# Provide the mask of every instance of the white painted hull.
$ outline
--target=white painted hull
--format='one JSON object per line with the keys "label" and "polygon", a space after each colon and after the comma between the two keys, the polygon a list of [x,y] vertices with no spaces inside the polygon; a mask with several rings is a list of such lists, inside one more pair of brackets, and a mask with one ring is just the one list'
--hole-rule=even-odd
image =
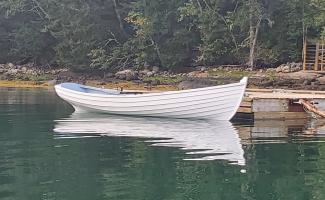
{"label": "white painted hull", "polygon": [[145,94],[104,94],[103,90],[94,88],[91,89],[100,91],[99,94],[89,93],[78,91],[64,87],[62,84],[55,86],[55,90],[60,97],[70,103],[74,107],[77,112],[84,111],[91,111],[122,115],[148,116],[155,117],[184,118],[195,118],[225,120],[230,120],[234,115],[239,107],[246,88],[247,79],[245,76],[239,83],[196,89]]}

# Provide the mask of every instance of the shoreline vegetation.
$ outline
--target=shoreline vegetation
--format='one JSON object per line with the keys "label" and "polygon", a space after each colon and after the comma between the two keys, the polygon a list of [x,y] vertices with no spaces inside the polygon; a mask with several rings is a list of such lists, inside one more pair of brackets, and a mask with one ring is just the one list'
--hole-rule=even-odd
{"label": "shoreline vegetation", "polygon": [[51,88],[56,84],[64,82],[74,82],[91,86],[105,88],[130,90],[159,91],[180,90],[204,87],[232,83],[239,81],[243,76],[249,76],[248,88],[271,89],[317,90],[325,90],[325,77],[323,74],[306,71],[302,71],[302,63],[289,63],[281,65],[277,68],[252,70],[249,68],[241,66],[217,66],[189,68],[182,72],[177,73],[168,71],[162,71],[157,67],[149,67],[144,70],[140,70],[126,69],[113,73],[105,71],[81,72],[74,72],[68,69],[62,68],[45,68],[35,67],[31,65],[15,65],[11,63],[0,64],[0,87],[33,88]]}

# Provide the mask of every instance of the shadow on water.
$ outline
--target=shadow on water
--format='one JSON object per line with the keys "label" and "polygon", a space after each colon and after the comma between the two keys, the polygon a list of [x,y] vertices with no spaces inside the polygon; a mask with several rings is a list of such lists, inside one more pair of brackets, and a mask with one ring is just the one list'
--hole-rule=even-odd
{"label": "shadow on water", "polygon": [[169,199],[244,199],[255,200],[294,199],[298,200],[313,199],[321,200],[325,198],[324,184],[325,180],[325,146],[324,139],[325,127],[322,121],[305,120],[283,121],[258,121],[247,123],[236,121],[231,124],[218,122],[148,118],[137,118],[91,114],[72,114],[73,110],[69,105],[57,98],[53,91],[41,90],[29,90],[5,89],[0,91],[0,200],[23,199],[29,200],[44,199],[76,200],[129,199],[141,200],[146,199],[158,200]]}

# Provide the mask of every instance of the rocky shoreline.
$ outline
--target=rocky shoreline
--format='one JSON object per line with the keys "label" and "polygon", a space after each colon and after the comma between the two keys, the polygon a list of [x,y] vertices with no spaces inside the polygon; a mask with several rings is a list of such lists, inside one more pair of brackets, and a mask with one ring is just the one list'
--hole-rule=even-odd
{"label": "rocky shoreline", "polygon": [[167,71],[162,71],[157,67],[153,67],[143,70],[138,70],[127,69],[113,73],[105,71],[88,72],[81,73],[73,72],[64,68],[39,68],[30,64],[24,65],[16,65],[9,63],[7,64],[0,64],[0,80],[5,81],[31,81],[37,84],[52,85],[63,82],[75,82],[83,84],[91,83],[93,85],[108,87],[124,87],[129,88],[128,84],[141,89],[159,89],[163,88],[167,90],[174,89],[186,89],[231,83],[239,80],[244,76],[250,76],[249,80],[248,87],[253,88],[282,89],[313,90],[325,90],[325,74],[319,73],[302,71],[302,63],[290,63],[284,64],[276,68],[253,70],[239,66],[225,66],[189,68],[188,72],[179,73],[175,73]]}

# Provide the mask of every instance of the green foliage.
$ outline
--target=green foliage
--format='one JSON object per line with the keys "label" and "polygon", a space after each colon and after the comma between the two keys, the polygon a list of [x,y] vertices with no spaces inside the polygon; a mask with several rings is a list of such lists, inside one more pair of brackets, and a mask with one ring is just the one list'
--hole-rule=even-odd
{"label": "green foliage", "polygon": [[208,72],[209,76],[216,76],[222,78],[234,78],[239,79],[246,76],[250,76],[250,72],[246,71],[236,70],[231,71],[223,69],[215,69],[213,70],[209,70]]}
{"label": "green foliage", "polygon": [[34,62],[41,65],[54,64],[65,66],[75,70],[103,69],[112,70],[127,68],[142,68],[149,65],[154,65],[162,68],[174,70],[180,67],[198,65],[243,64],[247,62],[250,51],[251,42],[250,37],[250,28],[259,26],[256,45],[256,60],[258,65],[270,65],[285,62],[300,61],[303,37],[306,33],[309,38],[318,38],[325,35],[325,4],[323,0],[181,0],[106,0],[68,0],[62,1],[40,0],[0,0],[0,62]]}

